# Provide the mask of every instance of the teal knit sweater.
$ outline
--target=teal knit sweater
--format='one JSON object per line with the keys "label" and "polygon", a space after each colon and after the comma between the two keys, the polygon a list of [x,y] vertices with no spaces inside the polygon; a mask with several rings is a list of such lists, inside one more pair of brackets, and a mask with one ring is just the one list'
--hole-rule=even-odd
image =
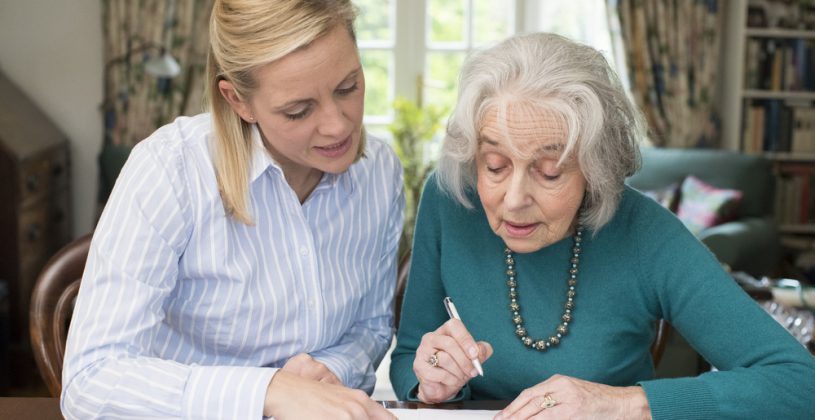
{"label": "teal knit sweater", "polygon": [[[642,385],[654,419],[667,418],[813,418],[815,414],[815,358],[738,287],[707,249],[672,214],[633,189],[626,188],[614,218],[598,232],[586,231],[580,262],[573,320],[559,346],[542,353],[525,347],[515,335],[509,305],[502,240],[492,232],[476,194],[471,196],[476,209],[469,210],[439,190],[433,176],[425,187],[420,206],[413,247],[413,256],[390,373],[398,399],[413,399],[418,382],[412,369],[416,349],[424,333],[435,330],[448,319],[441,299],[451,296],[474,339],[490,342],[495,354],[484,364],[485,376],[472,379],[460,395],[466,399],[513,399],[522,391],[558,373],[614,386]],[[521,316],[531,337],[544,338],[554,334],[563,310],[572,238],[567,238],[531,254],[515,254]],[[653,379],[654,369],[649,349],[654,337],[655,320],[665,318],[718,370],[692,378]]]}

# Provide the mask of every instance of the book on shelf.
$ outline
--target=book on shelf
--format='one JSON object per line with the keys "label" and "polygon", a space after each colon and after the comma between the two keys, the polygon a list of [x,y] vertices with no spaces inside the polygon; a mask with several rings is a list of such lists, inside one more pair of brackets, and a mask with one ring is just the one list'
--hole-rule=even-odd
{"label": "book on shelf", "polygon": [[744,79],[746,88],[779,91],[815,91],[815,39],[790,39],[752,38],[747,41],[745,60],[745,70]]}
{"label": "book on shelf", "polygon": [[744,110],[742,134],[742,150],[747,153],[776,152],[815,153],[815,109],[812,102],[808,100],[774,99],[753,100]]}
{"label": "book on shelf", "polygon": [[793,108],[793,116],[791,138],[791,147],[790,151],[796,153],[815,153],[815,108],[799,107]]}
{"label": "book on shelf", "polygon": [[802,225],[815,223],[815,165],[803,163],[781,163],[778,168],[779,174],[776,180],[776,190],[775,213],[777,222],[782,225]]}

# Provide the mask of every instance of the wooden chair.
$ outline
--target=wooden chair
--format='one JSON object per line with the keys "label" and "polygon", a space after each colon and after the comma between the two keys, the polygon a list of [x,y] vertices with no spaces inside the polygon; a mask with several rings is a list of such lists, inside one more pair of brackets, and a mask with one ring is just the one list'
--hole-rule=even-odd
{"label": "wooden chair", "polygon": [[88,253],[92,235],[88,234],[66,245],[48,261],[38,277],[32,293],[30,312],[30,336],[36,362],[41,375],[53,397],[59,397],[61,393],[61,376],[69,322],[73,311],[74,302],[78,292]]}
{"label": "wooden chair", "polygon": [[[397,282],[394,302],[395,316],[394,324],[396,329],[399,327],[400,315],[402,305],[408,276],[411,259],[411,254],[409,250],[406,255],[400,260],[398,268]],[[656,334],[650,349],[653,361],[655,367],[659,365],[672,329],[669,323],[663,319],[659,319],[656,325]]]}

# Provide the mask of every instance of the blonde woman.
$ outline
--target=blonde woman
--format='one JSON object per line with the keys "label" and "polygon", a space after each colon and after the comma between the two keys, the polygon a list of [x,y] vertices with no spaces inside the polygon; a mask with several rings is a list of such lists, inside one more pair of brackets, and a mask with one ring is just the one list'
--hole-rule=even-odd
{"label": "blonde woman", "polygon": [[63,378],[62,411],[67,418],[125,417],[132,418],[206,418],[247,419],[271,416],[278,418],[391,418],[389,413],[364,393],[373,389],[375,370],[390,343],[393,292],[397,246],[403,220],[404,202],[400,163],[384,142],[366,137],[362,124],[365,81],[354,37],[355,12],[349,0],[216,0],[212,12],[207,83],[211,112],[192,117],[182,117],[156,131],[133,150],[95,232],[68,340]]}

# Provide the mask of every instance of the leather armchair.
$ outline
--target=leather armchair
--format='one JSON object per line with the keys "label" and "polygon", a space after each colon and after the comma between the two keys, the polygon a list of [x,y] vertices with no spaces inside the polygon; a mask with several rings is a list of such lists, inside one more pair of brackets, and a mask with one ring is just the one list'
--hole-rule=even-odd
{"label": "leather armchair", "polygon": [[761,156],[743,154],[729,151],[709,149],[689,149],[647,148],[643,147],[642,152],[642,169],[625,181],[631,186],[642,191],[657,190],[682,181],[687,175],[693,175],[707,183],[720,188],[736,189],[744,192],[737,219],[703,230],[697,236],[717,257],[722,263],[726,263],[735,271],[744,271],[754,276],[769,275],[777,271],[781,255],[780,235],[773,215],[775,179],[772,162]]}

